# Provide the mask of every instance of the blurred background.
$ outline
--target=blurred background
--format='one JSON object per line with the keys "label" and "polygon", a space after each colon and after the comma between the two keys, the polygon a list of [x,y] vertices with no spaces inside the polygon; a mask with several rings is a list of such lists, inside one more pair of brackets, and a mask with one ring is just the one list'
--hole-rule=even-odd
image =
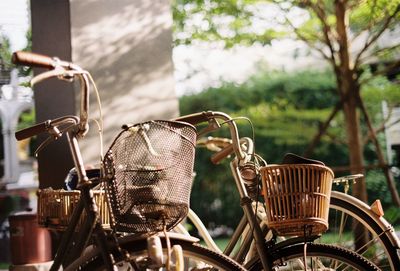
{"label": "blurred background", "polygon": [[[352,186],[353,195],[370,204],[376,199],[381,199],[387,221],[400,228],[399,168],[400,158],[400,28],[399,1],[348,1],[341,14],[337,8],[337,1],[316,4],[312,1],[180,1],[157,1],[152,6],[144,1],[115,1],[112,7],[104,1],[52,1],[0,0],[0,105],[2,133],[0,137],[0,261],[7,267],[10,260],[8,250],[9,234],[7,217],[16,212],[36,208],[35,193],[38,188],[59,187],[72,164],[70,160],[55,161],[51,158],[61,150],[51,147],[36,159],[32,153],[43,138],[20,143],[15,142],[13,135],[16,130],[65,112],[75,112],[76,90],[63,89],[59,100],[44,86],[33,91],[26,83],[36,71],[14,67],[10,62],[11,53],[16,50],[30,50],[75,61],[90,71],[98,84],[105,109],[105,148],[123,123],[158,118],[167,118],[208,110],[222,111],[236,117],[245,116],[253,122],[238,121],[241,136],[254,137],[257,152],[269,163],[280,163],[285,153],[290,152],[320,160],[333,169],[336,177],[360,172],[366,177]],[[197,152],[191,206],[214,235],[223,237],[228,235],[241,217],[241,211],[227,162],[216,166],[209,161],[210,153],[200,148]],[[94,132],[82,146],[86,160],[96,165],[98,142]],[[222,132],[214,136],[228,136]]]}

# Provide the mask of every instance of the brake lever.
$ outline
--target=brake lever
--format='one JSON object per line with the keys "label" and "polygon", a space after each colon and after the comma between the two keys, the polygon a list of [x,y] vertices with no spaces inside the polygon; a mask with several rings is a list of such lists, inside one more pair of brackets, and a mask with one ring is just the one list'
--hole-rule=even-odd
{"label": "brake lever", "polygon": [[38,157],[39,152],[52,142],[57,140],[62,137],[64,131],[65,131],[69,129],[70,127],[74,127],[74,125],[71,125],[62,130],[63,132],[58,129],[58,127],[56,126],[52,126],[51,123],[47,129],[47,133],[48,132],[50,136],[43,141],[35,151],[34,154],[35,157]]}
{"label": "brake lever", "polygon": [[201,130],[197,135],[199,137],[204,134],[217,130],[221,127],[220,123],[214,118],[210,118],[208,121],[208,126]]}
{"label": "brake lever", "polygon": [[46,138],[47,139],[43,141],[38,147],[35,151],[34,154],[35,157],[38,157],[39,152],[41,151],[48,145],[53,141],[57,140],[58,139],[52,136],[50,136]]}

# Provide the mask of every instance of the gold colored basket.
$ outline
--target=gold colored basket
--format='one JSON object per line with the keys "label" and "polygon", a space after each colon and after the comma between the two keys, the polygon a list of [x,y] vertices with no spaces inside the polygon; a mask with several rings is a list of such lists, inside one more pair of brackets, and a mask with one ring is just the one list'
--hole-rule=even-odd
{"label": "gold colored basket", "polygon": [[267,213],[267,225],[279,235],[284,236],[299,236],[320,234],[324,232],[328,229],[328,218],[330,198],[332,182],[334,175],[331,169],[325,166],[313,164],[286,164],[282,165],[269,165],[261,168],[263,190],[266,203]]}
{"label": "gold colored basket", "polygon": [[[80,191],[77,190],[69,191],[61,189],[59,190],[54,190],[50,188],[46,188],[37,191],[38,199],[38,209],[37,207],[38,222],[39,226],[57,230],[65,230],[67,227],[72,216],[73,211],[79,200],[80,196]],[[104,190],[94,190],[93,192],[95,200],[99,208],[101,222],[104,228],[110,228],[110,217],[106,194]],[[85,214],[82,214],[79,224],[80,225],[83,221]]]}

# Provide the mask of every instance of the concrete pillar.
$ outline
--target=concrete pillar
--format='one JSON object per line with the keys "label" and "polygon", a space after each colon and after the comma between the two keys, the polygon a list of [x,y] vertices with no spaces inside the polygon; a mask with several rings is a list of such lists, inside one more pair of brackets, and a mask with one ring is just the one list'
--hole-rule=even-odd
{"label": "concrete pillar", "polygon": [[[114,1],[98,0],[93,1],[65,0],[31,0],[32,11],[33,51],[60,56],[60,58],[70,59],[91,72],[100,92],[104,122],[104,143],[105,151],[123,123],[132,123],[152,119],[168,119],[178,115],[178,103],[174,89],[172,54],[172,16],[170,8],[170,1],[162,0],[151,1],[143,0],[118,0]],[[35,98],[38,121],[69,112],[76,112],[79,106],[78,87],[73,92],[72,85],[58,82],[46,82],[40,87],[45,90],[35,89]],[[50,184],[54,187],[71,166],[71,160],[64,154],[65,146],[54,144],[39,159],[39,178],[41,188]],[[91,164],[97,164],[100,157],[97,129],[92,121],[90,134],[80,143],[85,161]],[[94,95],[91,95],[91,117],[96,118],[100,115]],[[47,170],[53,167],[58,167],[48,174]]]}
{"label": "concrete pillar", "polygon": [[[69,0],[31,0],[32,46],[32,51],[52,56],[57,56],[62,59],[71,60],[70,14]],[[40,122],[68,114],[74,114],[75,110],[75,95],[73,85],[53,79],[40,83],[34,87],[34,95],[36,115],[36,121]],[[61,187],[65,176],[73,164],[69,151],[66,138],[62,138],[57,142],[53,142],[46,148],[40,152],[38,158],[39,188],[50,187],[57,188]],[[38,143],[42,142],[47,137],[39,136]],[[42,71],[34,69],[34,75]]]}

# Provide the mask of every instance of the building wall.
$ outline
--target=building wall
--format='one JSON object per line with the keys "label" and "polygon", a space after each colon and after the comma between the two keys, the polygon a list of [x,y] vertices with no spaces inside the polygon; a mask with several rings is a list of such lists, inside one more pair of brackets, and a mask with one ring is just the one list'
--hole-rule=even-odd
{"label": "building wall", "polygon": [[[104,118],[104,143],[105,151],[123,123],[132,123],[152,119],[168,119],[178,115],[178,103],[174,89],[172,54],[172,15],[170,9],[170,2],[165,0],[150,1],[142,0],[118,0],[114,1],[98,0],[89,1],[67,0],[31,0],[33,40],[33,51],[69,59],[90,71],[98,87],[102,103],[102,111]],[[79,88],[62,82],[43,83],[41,94],[35,88],[35,99],[38,122],[68,112],[76,112],[79,107]],[[65,143],[51,148],[39,156],[39,175],[40,187],[58,186],[72,164],[69,156],[65,154],[66,147]],[[96,165],[100,157],[98,135],[95,123],[91,121],[91,132],[80,142],[85,162]],[[92,91],[90,106],[92,118],[97,118],[100,114]],[[48,168],[54,168],[49,175]]]}
{"label": "building wall", "polygon": [[[175,94],[174,87],[172,56],[172,16],[170,8],[170,1],[164,0],[149,1],[145,0],[128,0],[108,1],[104,0],[90,1],[71,0],[72,60],[91,72],[99,89],[102,102],[104,119],[104,142],[106,147],[110,145],[113,137],[118,133],[122,124],[160,118],[171,118],[178,115],[178,102]],[[98,158],[99,142],[98,144],[97,128],[93,127],[88,139],[82,145],[85,157],[88,161],[95,162]],[[92,96],[91,108],[93,113],[91,117],[98,117],[98,108],[96,104],[96,99]]]}

